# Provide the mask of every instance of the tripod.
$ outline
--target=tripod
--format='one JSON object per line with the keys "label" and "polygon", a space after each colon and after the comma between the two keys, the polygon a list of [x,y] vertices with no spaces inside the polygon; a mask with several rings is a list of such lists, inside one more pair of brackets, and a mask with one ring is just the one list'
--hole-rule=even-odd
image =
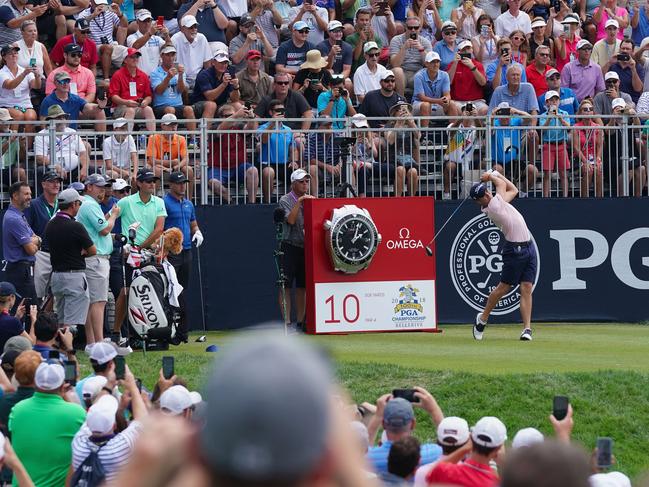
{"label": "tripod", "polygon": [[342,166],[340,176],[340,182],[336,187],[336,192],[340,198],[349,197],[348,192],[354,199],[357,195],[353,187],[349,181],[351,180],[353,167],[351,148],[357,140],[353,137],[336,137],[333,142],[340,146],[340,157]]}

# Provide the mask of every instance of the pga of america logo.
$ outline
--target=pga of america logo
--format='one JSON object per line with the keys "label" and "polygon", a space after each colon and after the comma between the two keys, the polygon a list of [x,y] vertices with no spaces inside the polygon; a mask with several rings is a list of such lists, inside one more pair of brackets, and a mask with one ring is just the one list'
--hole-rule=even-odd
{"label": "pga of america logo", "polygon": [[[498,284],[503,265],[501,253],[505,240],[502,233],[483,213],[473,218],[462,227],[453,242],[450,254],[450,274],[455,288],[464,301],[477,311],[481,311],[485,307],[489,294]],[[491,314],[497,315],[505,315],[519,308],[520,304],[520,294],[518,284],[510,290],[498,303]],[[534,285],[538,282],[540,263],[538,248],[532,236],[532,244],[536,251],[538,262]]]}

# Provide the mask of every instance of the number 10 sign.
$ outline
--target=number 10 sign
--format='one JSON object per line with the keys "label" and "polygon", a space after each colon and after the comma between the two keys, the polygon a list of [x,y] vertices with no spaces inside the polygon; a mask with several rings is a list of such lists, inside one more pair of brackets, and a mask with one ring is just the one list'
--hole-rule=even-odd
{"label": "number 10 sign", "polygon": [[[433,200],[429,198],[372,198],[368,199],[335,199],[307,200],[305,206],[305,245],[307,288],[307,332],[312,333],[338,333],[394,331],[435,331],[437,327],[435,265],[434,259],[427,256],[423,247],[433,236]],[[330,221],[334,211],[351,204],[361,208],[376,226],[380,242],[369,265],[354,272],[340,264],[330,246],[325,222]],[[351,238],[348,244],[353,245],[356,239]]]}

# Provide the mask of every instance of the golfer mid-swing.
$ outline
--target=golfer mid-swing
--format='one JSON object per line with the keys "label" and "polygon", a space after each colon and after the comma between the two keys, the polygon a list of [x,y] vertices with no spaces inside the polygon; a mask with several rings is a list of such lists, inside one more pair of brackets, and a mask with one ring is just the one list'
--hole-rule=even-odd
{"label": "golfer mid-swing", "polygon": [[[503,233],[506,241],[502,251],[503,266],[500,281],[496,288],[490,293],[484,310],[477,314],[473,328],[473,335],[476,340],[481,340],[491,312],[501,298],[509,292],[512,286],[520,285],[520,310],[524,328],[519,340],[532,341],[531,320],[533,283],[537,272],[537,257],[535,249],[531,241],[531,236],[523,216],[511,205],[511,201],[517,196],[518,190],[514,184],[497,171],[489,171],[481,175],[481,182],[473,185],[470,191],[470,197],[480,205],[482,210]],[[492,181],[495,188],[495,197],[487,188],[487,181]]]}

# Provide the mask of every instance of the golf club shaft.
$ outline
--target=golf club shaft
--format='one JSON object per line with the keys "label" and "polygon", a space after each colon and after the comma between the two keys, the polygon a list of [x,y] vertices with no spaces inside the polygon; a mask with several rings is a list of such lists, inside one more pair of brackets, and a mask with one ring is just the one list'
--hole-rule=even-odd
{"label": "golf club shaft", "polygon": [[200,247],[197,246],[197,258],[199,278],[199,284],[200,294],[201,306],[202,324],[202,328],[205,333],[206,330],[205,315],[204,304],[203,287],[202,274],[200,254]]}
{"label": "golf club shaft", "polygon": [[462,206],[468,198],[468,193],[461,202],[449,217],[435,234],[433,238],[428,244],[429,247],[436,239],[441,232]]}

